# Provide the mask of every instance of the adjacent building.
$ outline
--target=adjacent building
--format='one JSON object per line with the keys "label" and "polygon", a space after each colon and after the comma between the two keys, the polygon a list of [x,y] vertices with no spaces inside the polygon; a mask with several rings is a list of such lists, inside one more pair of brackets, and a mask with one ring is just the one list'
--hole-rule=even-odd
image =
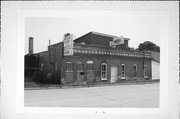
{"label": "adjacent building", "polygon": [[152,58],[151,63],[152,67],[151,71],[152,69],[152,80],[160,80],[160,53],[158,52],[151,52]]}
{"label": "adjacent building", "polygon": [[151,70],[152,63],[152,59],[151,52],[144,52],[136,50],[129,48],[128,43],[130,39],[125,37],[121,36],[120,37],[96,32],[90,32],[80,37],[73,40],[73,35],[68,33],[64,35],[64,41],[56,44],[50,45],[48,47],[48,51],[40,52],[41,53],[32,54],[32,48],[30,51],[31,55],[35,56],[36,62],[34,67],[38,67],[39,71],[43,72],[47,78],[53,75],[57,76],[60,83],[66,84],[77,83],[101,83],[99,82],[115,83],[122,80],[130,80],[135,78],[139,78],[152,79],[152,68]]}

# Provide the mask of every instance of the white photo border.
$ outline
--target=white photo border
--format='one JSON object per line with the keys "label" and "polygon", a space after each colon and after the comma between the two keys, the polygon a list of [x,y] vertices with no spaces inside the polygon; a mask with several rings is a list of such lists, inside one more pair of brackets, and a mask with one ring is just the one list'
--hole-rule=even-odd
{"label": "white photo border", "polygon": [[[158,119],[170,118],[175,119],[177,116],[176,111],[178,108],[178,97],[177,99],[178,91],[177,92],[178,84],[178,69],[178,65],[175,63],[178,63],[178,29],[178,15],[174,14],[178,12],[178,5],[175,4],[179,2],[163,2],[164,4],[160,6],[161,2],[157,3],[149,2],[142,2],[139,8],[137,2],[114,2],[118,4],[122,4],[126,7],[120,9],[116,6],[114,10],[113,6],[107,7],[108,2],[106,2],[106,9],[80,9],[82,10],[74,9],[76,10],[68,9],[63,9],[54,10],[53,8],[49,7],[54,4],[58,4],[61,6],[62,1],[60,2],[52,2],[51,5],[46,7],[44,6],[45,10],[38,9],[38,6],[26,9],[22,8],[22,1],[20,7],[15,8],[17,13],[16,19],[17,21],[17,36],[16,40],[17,42],[16,59],[17,57],[16,64],[17,73],[16,82],[16,98],[15,113],[24,117],[27,115],[30,116],[29,114],[35,114],[40,115],[44,118],[48,118],[42,114],[49,114],[54,118],[58,117],[71,118],[79,118],[90,117],[97,118],[102,117],[119,118],[135,118],[142,119],[146,118],[149,119],[153,118]],[[24,107],[24,58],[25,18],[30,17],[72,17],[73,15],[77,17],[108,17],[107,16],[117,17],[118,14],[123,11],[128,11],[126,15],[121,17],[136,17],[138,16],[133,16],[133,12],[146,12],[150,11],[157,12],[155,11],[162,12],[162,16],[159,16],[161,22],[160,27],[161,34],[160,41],[160,49],[161,47],[160,56],[160,70],[160,79],[164,79],[160,81],[160,108],[61,108],[45,107],[47,108],[39,107]],[[146,14],[145,17],[149,17],[150,14]],[[69,2],[69,4],[73,4],[73,2]],[[82,4],[82,2],[79,3]]]}

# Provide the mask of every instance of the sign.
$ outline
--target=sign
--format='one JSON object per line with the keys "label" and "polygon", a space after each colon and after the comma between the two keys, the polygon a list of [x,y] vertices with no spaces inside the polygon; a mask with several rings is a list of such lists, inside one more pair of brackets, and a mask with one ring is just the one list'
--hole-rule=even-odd
{"label": "sign", "polygon": [[73,50],[70,48],[66,49],[64,49],[64,56],[74,55],[73,54]]}
{"label": "sign", "polygon": [[114,41],[110,41],[110,46],[115,46],[120,44],[124,44],[124,37],[122,36],[120,37],[116,37],[112,40]]}
{"label": "sign", "polygon": [[64,48],[73,48],[73,35],[72,34],[68,34],[70,35],[64,36],[64,41],[63,39],[64,44]]}
{"label": "sign", "polygon": [[117,37],[113,39],[113,42],[115,45],[124,44],[124,37],[122,35],[121,37]]}
{"label": "sign", "polygon": [[117,45],[112,41],[110,41],[110,46],[115,47]]}
{"label": "sign", "polygon": [[64,41],[63,39],[64,45],[64,56],[73,55],[73,35],[68,33],[69,34],[65,34],[64,37]]}

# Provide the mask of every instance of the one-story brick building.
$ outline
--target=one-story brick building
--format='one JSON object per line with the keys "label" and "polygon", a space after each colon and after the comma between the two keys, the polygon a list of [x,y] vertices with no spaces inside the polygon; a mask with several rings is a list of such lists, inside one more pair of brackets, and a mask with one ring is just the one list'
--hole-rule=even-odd
{"label": "one-story brick building", "polygon": [[97,82],[105,82],[114,83],[122,80],[134,78],[139,78],[139,77],[147,79],[151,79],[151,62],[152,58],[150,52],[144,52],[136,50],[129,48],[128,43],[130,39],[128,38],[114,36],[96,32],[90,32],[80,37],[73,40],[73,34],[65,34],[63,42],[59,42],[59,43],[48,46],[48,51],[46,51],[34,54],[30,54],[36,57],[38,64],[39,70],[44,73],[47,77],[51,77],[52,74],[57,74],[59,82],[67,84],[75,83],[92,82],[96,83]]}

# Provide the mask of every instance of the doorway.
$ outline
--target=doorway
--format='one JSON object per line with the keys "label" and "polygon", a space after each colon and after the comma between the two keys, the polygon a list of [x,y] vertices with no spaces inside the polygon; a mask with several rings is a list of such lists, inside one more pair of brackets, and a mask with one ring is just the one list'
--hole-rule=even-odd
{"label": "doorway", "polygon": [[111,83],[113,83],[117,82],[118,78],[118,67],[116,66],[112,66],[111,69]]}

